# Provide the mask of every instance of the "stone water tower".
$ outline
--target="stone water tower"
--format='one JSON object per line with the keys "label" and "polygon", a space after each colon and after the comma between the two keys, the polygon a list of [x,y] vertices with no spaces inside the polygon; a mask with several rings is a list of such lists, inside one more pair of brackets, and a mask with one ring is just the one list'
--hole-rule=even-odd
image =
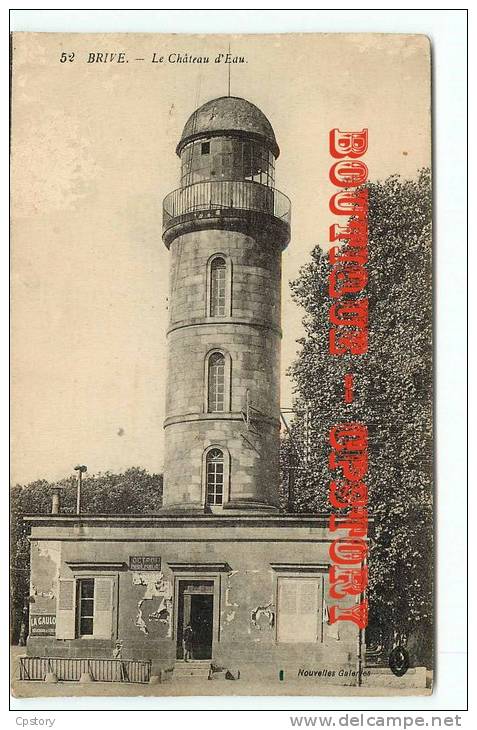
{"label": "stone water tower", "polygon": [[163,239],[171,254],[165,435],[164,491],[163,510],[171,512],[268,512],[277,510],[279,476],[281,255],[290,238],[290,201],[274,188],[275,162],[280,152],[270,123],[258,107],[243,98],[221,97],[205,103],[189,117],[176,150],[181,162],[180,186],[164,199]]}

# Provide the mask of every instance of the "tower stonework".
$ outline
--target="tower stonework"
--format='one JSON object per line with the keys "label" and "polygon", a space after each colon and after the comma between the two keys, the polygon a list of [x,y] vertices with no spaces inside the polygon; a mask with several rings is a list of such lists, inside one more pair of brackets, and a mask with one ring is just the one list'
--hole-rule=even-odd
{"label": "tower stonework", "polygon": [[281,253],[289,240],[290,204],[288,198],[274,188],[274,169],[279,150],[270,122],[256,106],[241,98],[223,97],[204,104],[188,119],[176,151],[181,161],[180,187],[165,198],[163,239],[171,255],[169,312],[163,508],[168,511],[213,511],[231,510],[274,511],[278,507],[280,403],[280,324]]}

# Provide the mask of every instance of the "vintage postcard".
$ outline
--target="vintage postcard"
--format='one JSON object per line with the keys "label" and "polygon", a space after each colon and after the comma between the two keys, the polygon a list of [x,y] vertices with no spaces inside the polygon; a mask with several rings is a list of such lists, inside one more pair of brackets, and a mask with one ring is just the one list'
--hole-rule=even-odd
{"label": "vintage postcard", "polygon": [[11,630],[14,696],[129,695],[424,695],[433,692],[433,513],[430,42],[424,35],[379,34],[211,35],[14,33],[12,37],[12,457]]}

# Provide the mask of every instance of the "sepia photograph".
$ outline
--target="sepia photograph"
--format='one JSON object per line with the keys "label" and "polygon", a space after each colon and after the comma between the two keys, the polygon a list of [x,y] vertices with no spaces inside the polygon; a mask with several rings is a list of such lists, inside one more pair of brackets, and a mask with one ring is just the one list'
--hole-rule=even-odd
{"label": "sepia photograph", "polygon": [[432,694],[435,664],[434,573],[432,161],[431,156],[431,45],[426,35],[397,33],[211,34],[13,32],[11,40],[12,289],[11,558],[10,635],[14,698],[90,696],[422,696]]}

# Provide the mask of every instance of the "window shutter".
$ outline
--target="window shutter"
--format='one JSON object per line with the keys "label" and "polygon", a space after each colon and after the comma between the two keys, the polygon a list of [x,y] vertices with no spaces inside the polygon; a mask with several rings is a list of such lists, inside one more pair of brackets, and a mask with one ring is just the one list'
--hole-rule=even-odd
{"label": "window shutter", "polygon": [[74,639],[76,631],[76,584],[74,580],[68,579],[60,579],[58,595],[56,625],[56,639]]}
{"label": "window shutter", "polygon": [[319,605],[318,598],[319,588],[318,581],[314,580],[304,580],[300,582],[299,601],[300,627],[300,640],[310,642],[315,642],[318,638],[318,617]]}
{"label": "window shutter", "polygon": [[111,639],[112,633],[112,619],[113,591],[114,579],[111,577],[95,577],[94,604],[93,638],[98,638]]}
{"label": "window shutter", "polygon": [[277,618],[278,630],[278,641],[286,643],[315,643],[318,638],[319,586],[318,579],[302,579],[280,578],[278,585],[278,614]]}

